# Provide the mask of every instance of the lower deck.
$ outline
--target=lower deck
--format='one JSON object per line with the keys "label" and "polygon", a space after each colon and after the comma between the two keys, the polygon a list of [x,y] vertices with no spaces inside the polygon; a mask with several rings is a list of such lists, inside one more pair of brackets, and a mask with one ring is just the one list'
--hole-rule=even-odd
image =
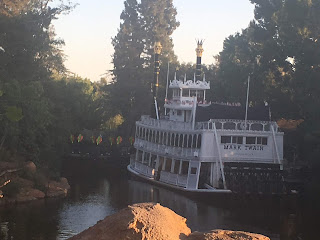
{"label": "lower deck", "polygon": [[255,192],[259,193],[263,192],[276,193],[283,192],[283,179],[279,164],[260,164],[237,162],[225,162],[221,165],[217,162],[205,162],[181,159],[175,159],[165,155],[158,155],[148,152],[137,150],[135,155],[131,155],[130,164],[127,169],[134,174],[152,181],[188,191],[221,191],[244,192]]}

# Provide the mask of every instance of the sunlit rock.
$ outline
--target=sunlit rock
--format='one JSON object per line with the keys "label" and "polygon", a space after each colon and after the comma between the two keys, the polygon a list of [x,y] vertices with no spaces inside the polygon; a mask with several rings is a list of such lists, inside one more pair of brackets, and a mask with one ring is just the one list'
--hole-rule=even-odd
{"label": "sunlit rock", "polygon": [[120,240],[124,239],[139,240],[270,240],[269,238],[262,235],[238,231],[219,230],[215,230],[205,233],[196,232],[192,233],[190,229],[186,224],[186,219],[178,215],[171,210],[158,204],[152,203],[143,203],[141,204],[136,204],[124,209],[113,215],[107,217],[103,220],[98,222],[96,225],[73,237],[72,240],[90,240],[88,239],[103,240],[116,239]]}

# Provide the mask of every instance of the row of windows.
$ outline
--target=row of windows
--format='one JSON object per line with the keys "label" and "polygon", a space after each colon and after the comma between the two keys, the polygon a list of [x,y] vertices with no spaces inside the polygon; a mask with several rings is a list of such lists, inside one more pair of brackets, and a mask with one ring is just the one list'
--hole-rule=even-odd
{"label": "row of windows", "polygon": [[265,145],[269,144],[268,143],[268,138],[266,137],[252,137],[234,136],[221,136],[221,143],[224,144],[230,143],[235,144],[243,144],[245,137],[245,144]]}
{"label": "row of windows", "polygon": [[[186,89],[182,89],[182,96],[185,97],[191,97],[196,96],[200,98],[203,98],[204,94],[204,90],[194,90]],[[181,90],[179,89],[173,89],[173,97],[180,97],[181,95]]]}
{"label": "row of windows", "polygon": [[[243,122],[236,123],[234,122],[223,122],[225,123],[219,122],[215,122],[216,127],[217,129],[236,130],[245,130],[245,126]],[[270,124],[253,123],[247,125],[246,130],[259,131],[270,131]],[[209,129],[213,129],[214,128],[213,125],[215,123],[209,122],[207,126],[205,126]]]}
{"label": "row of windows", "polygon": [[146,140],[153,143],[170,146],[174,147],[193,148],[200,148],[201,146],[201,134],[183,134],[173,133],[155,130],[150,129],[141,127],[138,127],[136,133],[136,138],[139,138],[143,140]]}
{"label": "row of windows", "polygon": [[[172,161],[174,160],[170,158],[166,158],[159,156],[159,169],[157,170],[163,170],[167,172],[171,172],[172,168],[172,164],[174,164],[172,173],[186,175],[188,174],[189,162],[187,161],[182,161],[178,160]],[[156,167],[157,156],[153,154],[151,154],[147,152],[143,153],[142,151],[138,151],[137,161],[152,168]]]}

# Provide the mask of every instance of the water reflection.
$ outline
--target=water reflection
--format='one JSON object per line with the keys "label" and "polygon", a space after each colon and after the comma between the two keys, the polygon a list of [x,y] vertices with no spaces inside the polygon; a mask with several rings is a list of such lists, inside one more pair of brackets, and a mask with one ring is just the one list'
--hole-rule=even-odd
{"label": "water reflection", "polygon": [[[84,230],[93,225],[98,221],[116,212],[130,204],[144,202],[158,202],[162,205],[168,207],[180,215],[188,219],[186,224],[194,231],[206,231],[217,228],[239,230],[261,233],[271,237],[273,239],[280,239],[281,234],[289,225],[290,229],[295,228],[294,224],[294,217],[288,218],[289,215],[284,214],[270,207],[264,208],[255,208],[248,206],[242,207],[220,206],[218,207],[205,201],[190,199],[180,194],[145,183],[128,179],[125,173],[110,174],[106,177],[93,177],[77,178],[71,179],[71,189],[70,194],[67,199],[52,199],[3,208],[0,209],[0,228],[1,230],[0,239],[8,240],[27,239],[66,239]],[[289,239],[284,234],[281,239]],[[282,225],[286,222],[291,224]]]}

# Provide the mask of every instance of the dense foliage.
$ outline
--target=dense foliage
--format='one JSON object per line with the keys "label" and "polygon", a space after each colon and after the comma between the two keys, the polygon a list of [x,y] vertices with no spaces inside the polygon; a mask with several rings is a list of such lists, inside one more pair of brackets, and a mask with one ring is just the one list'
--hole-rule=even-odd
{"label": "dense foliage", "polygon": [[250,0],[255,6],[255,18],[246,29],[239,33],[230,36],[225,40],[223,50],[219,56],[219,63],[217,77],[220,87],[217,93],[227,100],[245,102],[248,75],[251,74],[250,95],[250,101],[254,104],[263,104],[266,100],[271,106],[273,116],[276,121],[281,118],[290,119],[302,119],[303,123],[300,127],[299,140],[296,144],[296,148],[308,148],[300,150],[301,158],[308,159],[310,154],[314,157],[314,151],[319,148],[320,128],[318,122],[320,118],[320,44],[319,40],[320,34],[318,26],[320,22],[320,2],[316,0],[272,0],[268,1],[258,0]]}
{"label": "dense foliage", "polygon": [[95,102],[95,93],[93,85],[89,80],[85,80],[75,77],[67,77],[65,68],[63,64],[63,55],[60,49],[64,41],[56,38],[52,26],[52,20],[56,18],[61,14],[70,11],[73,6],[61,4],[57,7],[49,7],[50,1],[39,0],[27,1],[21,1],[6,0],[0,2],[0,123],[0,160],[6,161],[19,159],[35,161],[38,166],[54,169],[59,165],[57,159],[65,152],[70,134],[79,131],[84,128],[93,128],[100,125],[95,116],[96,109]]}
{"label": "dense foliage", "polygon": [[[114,68],[113,72],[114,78],[114,82],[110,88],[111,98],[114,114],[120,114],[124,117],[125,121],[123,125],[124,133],[129,135],[133,133],[134,129],[134,121],[138,119],[141,114],[150,114],[151,103],[150,92],[150,80],[153,79],[153,46],[156,41],[160,41],[163,47],[161,58],[162,66],[166,66],[168,61],[177,64],[177,59],[173,51],[173,45],[171,36],[174,31],[179,25],[175,18],[177,13],[173,5],[172,0],[164,0],[160,1],[152,0],[147,1],[143,0],[139,2],[135,0],[127,0],[124,2],[125,8],[120,16],[121,22],[118,33],[112,40],[115,51],[113,57]],[[166,77],[165,68],[160,78],[160,88],[165,89]],[[164,98],[164,91],[162,91],[163,97]]]}

